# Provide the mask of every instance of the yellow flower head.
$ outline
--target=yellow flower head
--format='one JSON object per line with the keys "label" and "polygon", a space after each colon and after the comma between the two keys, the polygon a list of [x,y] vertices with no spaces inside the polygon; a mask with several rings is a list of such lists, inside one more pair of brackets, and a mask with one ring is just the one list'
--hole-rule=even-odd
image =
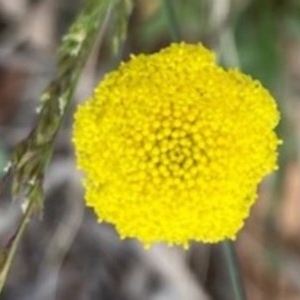
{"label": "yellow flower head", "polygon": [[258,82],[236,70],[226,70],[216,65],[214,54],[202,46],[181,43],[172,45],[155,54],[132,56],[129,62],[122,63],[118,70],[109,73],[96,88],[91,98],[79,107],[75,115],[74,133],[73,138],[79,168],[85,172],[86,203],[93,208],[99,219],[114,224],[121,237],[139,238],[146,246],[154,242],[164,241],[173,244],[187,245],[190,240],[214,243],[227,238],[233,239],[243,224],[256,197],[257,186],[265,175],[276,169],[278,139],[273,130],[280,119],[274,99]]}

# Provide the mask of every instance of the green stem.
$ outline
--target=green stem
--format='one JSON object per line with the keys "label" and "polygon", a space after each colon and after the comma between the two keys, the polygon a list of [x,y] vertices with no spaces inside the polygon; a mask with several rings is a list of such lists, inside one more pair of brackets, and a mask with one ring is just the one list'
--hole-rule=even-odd
{"label": "green stem", "polygon": [[34,199],[33,197],[29,202],[24,215],[23,214],[22,220],[20,224],[16,233],[16,235],[13,240],[3,266],[0,273],[0,294],[3,289],[4,286],[11,266],[19,244],[21,239],[22,238],[28,223],[29,223],[31,214],[33,209]]}
{"label": "green stem", "polygon": [[222,249],[224,253],[226,262],[232,287],[235,300],[245,300],[246,298],[244,288],[242,281],[242,278],[240,273],[238,259],[235,250],[233,242],[229,241],[225,241],[220,245],[222,245]]}
{"label": "green stem", "polygon": [[174,42],[179,42],[181,39],[181,35],[178,21],[177,20],[175,10],[173,4],[176,1],[172,0],[163,0],[164,7],[169,24],[169,26],[171,37]]}
{"label": "green stem", "polygon": [[64,38],[58,52],[58,70],[55,78],[49,85],[41,97],[42,102],[38,119],[36,125],[28,137],[19,144],[13,152],[9,165],[11,166],[9,172],[13,175],[12,188],[12,199],[19,199],[28,204],[24,209],[22,219],[17,229],[16,234],[8,249],[1,253],[3,258],[0,268],[0,294],[1,294],[14,258],[16,251],[31,217],[33,213],[37,208],[42,209],[42,201],[43,197],[42,188],[44,173],[51,159],[56,136],[70,105],[77,82],[94,44],[105,15],[110,8],[117,3],[116,1],[104,0],[86,0],[84,4],[81,12],[71,27],[68,34]]}

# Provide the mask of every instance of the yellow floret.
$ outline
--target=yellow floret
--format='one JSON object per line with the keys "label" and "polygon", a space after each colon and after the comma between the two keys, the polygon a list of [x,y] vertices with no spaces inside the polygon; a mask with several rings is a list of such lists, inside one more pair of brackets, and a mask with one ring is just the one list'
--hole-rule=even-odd
{"label": "yellow floret", "polygon": [[86,203],[93,208],[99,219],[114,224],[121,237],[137,238],[147,245],[156,242],[164,241],[173,244],[187,245],[190,240],[214,243],[228,238],[234,239],[256,198],[256,189],[262,178],[276,168],[278,139],[274,130],[280,118],[274,99],[258,82],[236,70],[226,70],[216,65],[214,54],[202,46],[181,43],[172,45],[155,54],[132,56],[129,62],[122,63],[119,69],[108,74],[98,86],[90,99],[78,107],[75,118],[73,139],[79,168],[85,172]]}

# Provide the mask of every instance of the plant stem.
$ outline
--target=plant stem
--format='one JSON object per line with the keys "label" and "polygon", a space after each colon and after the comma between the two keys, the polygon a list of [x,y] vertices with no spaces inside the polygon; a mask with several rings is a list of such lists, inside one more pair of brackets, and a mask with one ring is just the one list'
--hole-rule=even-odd
{"label": "plant stem", "polygon": [[[13,239],[7,250],[2,251],[3,260],[0,266],[0,294],[2,291],[14,257],[21,239],[33,213],[38,208],[42,210],[43,195],[42,190],[42,185],[45,171],[51,159],[56,136],[65,116],[72,99],[75,88],[82,70],[89,56],[91,50],[95,42],[101,25],[105,16],[111,5],[115,5],[116,1],[104,0],[86,0],[83,5],[81,12],[71,27],[68,34],[64,38],[58,52],[58,70],[55,78],[41,96],[41,107],[39,110],[39,117],[35,126],[30,135],[17,146],[12,154],[7,175],[7,177],[12,176],[12,200],[19,201],[21,206],[24,207],[22,219],[16,231],[16,235]],[[2,185],[5,184],[3,180]]]}
{"label": "plant stem", "polygon": [[16,235],[14,239],[13,240],[6,258],[6,260],[1,270],[0,277],[0,293],[2,291],[11,266],[19,244],[21,239],[22,238],[28,223],[29,223],[31,214],[32,212],[34,200],[33,202],[33,197],[29,203],[21,222],[16,233]]}
{"label": "plant stem", "polygon": [[225,256],[226,264],[228,270],[231,283],[235,300],[245,300],[246,298],[244,288],[242,281],[242,278],[240,273],[238,259],[235,250],[233,242],[227,240],[222,243],[222,249]]}
{"label": "plant stem", "polygon": [[164,7],[166,14],[168,20],[171,37],[174,42],[179,42],[181,39],[181,35],[178,21],[177,20],[175,10],[173,4],[173,3],[177,1],[171,0],[163,0]]}

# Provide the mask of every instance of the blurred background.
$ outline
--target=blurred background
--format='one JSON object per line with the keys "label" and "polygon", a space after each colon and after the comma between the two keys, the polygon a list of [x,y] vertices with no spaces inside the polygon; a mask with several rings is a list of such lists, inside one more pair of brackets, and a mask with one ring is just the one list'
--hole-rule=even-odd
{"label": "blurred background", "polygon": [[[298,146],[300,135],[300,0],[183,0],[169,1],[173,6],[173,16],[163,0],[125,0],[117,9],[125,10],[124,15],[130,13],[128,27],[124,20],[118,20],[116,11],[109,10],[101,30],[97,44],[84,70],[75,95],[74,104],[57,140],[53,161],[47,171],[45,182],[46,195],[43,220],[37,217],[32,220],[19,249],[3,293],[0,300],[200,300],[207,299],[234,300],[233,294],[220,245],[193,244],[188,251],[158,245],[147,251],[136,241],[120,242],[113,229],[108,225],[98,225],[91,210],[84,208],[82,187],[75,167],[70,137],[73,110],[77,103],[84,100],[104,74],[115,67],[131,53],[150,53],[156,51],[172,42],[175,27],[179,30],[182,40],[189,42],[202,42],[217,53],[218,60],[226,67],[237,67],[261,81],[271,92],[278,102],[283,117],[277,131],[285,143],[280,147],[279,171],[265,179],[259,190],[259,198],[236,243],[237,252],[241,265],[241,274],[249,300],[300,300],[300,169],[298,155]],[[1,169],[15,145],[28,135],[35,122],[40,94],[56,73],[56,51],[63,35],[81,7],[83,0],[0,0],[0,163]],[[17,205],[8,205],[10,199],[1,199],[0,222],[0,245],[3,250],[13,236],[18,220]],[[128,28],[128,35],[125,41],[119,38]]]}

